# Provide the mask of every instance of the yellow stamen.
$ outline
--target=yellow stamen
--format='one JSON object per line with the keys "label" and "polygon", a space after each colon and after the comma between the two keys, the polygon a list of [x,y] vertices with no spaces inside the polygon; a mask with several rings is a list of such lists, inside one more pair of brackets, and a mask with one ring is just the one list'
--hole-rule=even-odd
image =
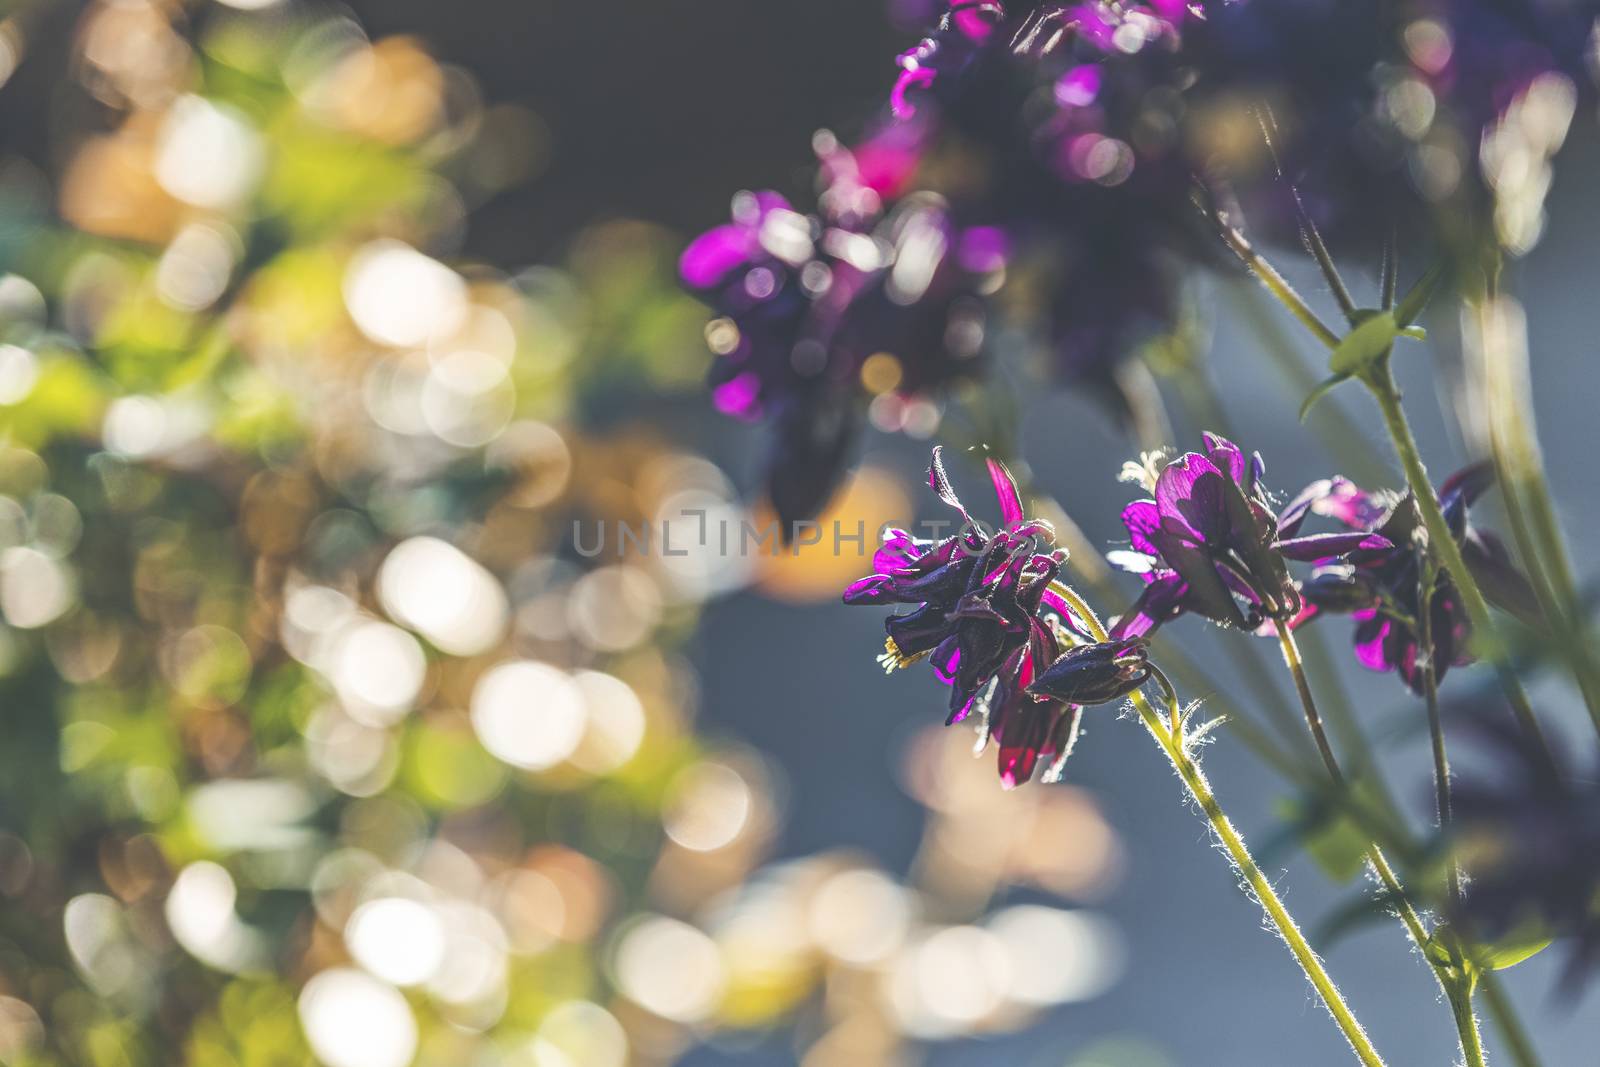
{"label": "yellow stamen", "polygon": [[877,657],[877,662],[882,665],[886,673],[891,673],[895,670],[905,668],[928,656],[932,650],[926,651],[909,656],[905,655],[899,648],[891,636],[885,640],[885,651]]}

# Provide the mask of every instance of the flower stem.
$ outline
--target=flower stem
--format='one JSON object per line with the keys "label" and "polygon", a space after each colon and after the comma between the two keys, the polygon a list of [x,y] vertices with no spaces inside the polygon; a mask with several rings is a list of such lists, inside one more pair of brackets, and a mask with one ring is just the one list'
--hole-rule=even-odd
{"label": "flower stem", "polygon": [[1479,988],[1483,991],[1485,1003],[1489,1013],[1504,1040],[1507,1050],[1516,1067],[1541,1067],[1540,1060],[1532,1042],[1496,974],[1492,971],[1486,971],[1479,978]]}
{"label": "flower stem", "polygon": [[[1285,662],[1295,682],[1296,689],[1301,699],[1308,727],[1312,733],[1330,778],[1341,789],[1347,788],[1346,778],[1327,738],[1315,700],[1305,674],[1303,662],[1293,634],[1285,627],[1279,627],[1279,638]],[[1429,937],[1417,913],[1406,896],[1402,886],[1379,846],[1373,842],[1368,849],[1367,858],[1392,899],[1396,911],[1416,946],[1423,950]]]}
{"label": "flower stem", "polygon": [[1240,231],[1220,215],[1214,215],[1222,237],[1229,248],[1262,283],[1317,339],[1330,349],[1336,348],[1339,343],[1339,336],[1321,321],[1309,305],[1278,271],[1261,255]]}
{"label": "flower stem", "polygon": [[[1424,695],[1432,750],[1437,822],[1441,835],[1449,836],[1452,814],[1450,769],[1437,691],[1437,669],[1433,659],[1433,601],[1438,574],[1436,562],[1430,558],[1421,571],[1419,594],[1418,643],[1422,651]],[[1459,868],[1453,857],[1449,857],[1446,869],[1448,888],[1451,900],[1457,903],[1461,902],[1462,892]]]}
{"label": "flower stem", "polygon": [[1471,991],[1469,983],[1457,982],[1447,987],[1446,992],[1462,1043],[1462,1051],[1466,1067],[1488,1067],[1476,1016],[1471,1005]]}
{"label": "flower stem", "polygon": [[1328,740],[1319,712],[1306,675],[1303,662],[1292,632],[1286,625],[1277,626],[1279,640],[1285,662],[1290,672],[1303,708],[1307,724],[1329,776],[1338,786],[1346,785],[1344,774]]}
{"label": "flower stem", "polygon": [[[1200,768],[1188,754],[1182,734],[1182,717],[1174,690],[1163,674],[1153,671],[1167,697],[1169,718],[1164,720],[1139,689],[1129,696],[1148,732],[1157,740],[1260,904],[1339,1027],[1364,1067],[1384,1067],[1384,1062],[1314,952],[1223,811]],[[1094,610],[1073,589],[1058,582],[1052,585],[1079,614],[1095,640],[1107,640],[1106,630]]]}
{"label": "flower stem", "polygon": [[[1221,808],[1202,770],[1186,752],[1181,730],[1174,732],[1141,691],[1135,691],[1131,698],[1147,730],[1158,742],[1270,921],[1284,941],[1350,1045],[1360,1063],[1369,1067],[1383,1067],[1384,1062],[1270,883],[1255,862],[1244,841]],[[1178,714],[1175,700],[1168,712]]]}
{"label": "flower stem", "polygon": [[[1373,841],[1367,851],[1368,861],[1389,894],[1396,912],[1413,942],[1429,963],[1441,988],[1450,1002],[1466,1067],[1486,1067],[1477,1021],[1471,1007],[1470,979],[1455,977],[1432,960],[1427,951],[1429,935],[1379,845]],[[1326,736],[1293,634],[1288,628],[1279,626],[1279,637],[1285,661],[1294,679],[1303,703],[1308,725],[1315,738],[1331,778],[1339,786],[1344,786],[1345,778]]]}
{"label": "flower stem", "polygon": [[1361,377],[1376,401],[1405,472],[1409,487],[1427,528],[1429,547],[1460,593],[1469,621],[1495,667],[1499,680],[1521,728],[1543,757],[1553,773],[1556,763],[1519,680],[1506,661],[1485,597],[1465,563],[1429,479],[1407,419],[1387,360],[1382,361]]}

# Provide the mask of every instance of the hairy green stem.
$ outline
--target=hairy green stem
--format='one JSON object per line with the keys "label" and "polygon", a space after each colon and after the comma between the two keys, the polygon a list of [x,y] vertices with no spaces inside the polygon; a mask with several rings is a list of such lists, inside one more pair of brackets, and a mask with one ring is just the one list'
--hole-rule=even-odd
{"label": "hairy green stem", "polygon": [[1381,1067],[1385,1063],[1269,881],[1256,864],[1245,843],[1220,806],[1202,770],[1184,750],[1182,735],[1175,735],[1141,692],[1133,693],[1134,704],[1147,731],[1155,738],[1268,918],[1293,955],[1361,1063],[1369,1067]]}
{"label": "hairy green stem", "polygon": [[1468,982],[1453,983],[1446,991],[1462,1044],[1462,1051],[1466,1067],[1486,1067],[1487,1061],[1476,1016],[1471,1003],[1471,990]]}
{"label": "hairy green stem", "polygon": [[1340,338],[1317,315],[1277,269],[1262,256],[1239,230],[1220,216],[1215,216],[1223,239],[1228,246],[1267,289],[1287,309],[1320,341],[1330,349],[1337,347]]}
{"label": "hairy green stem", "polygon": [[[1485,600],[1467,570],[1445,522],[1401,405],[1386,359],[1379,363],[1379,373],[1365,382],[1377,399],[1387,429],[1406,472],[1406,478],[1426,522],[1432,543],[1442,542],[1449,547],[1439,549],[1446,570],[1462,575],[1457,585],[1467,603],[1470,622],[1492,623]],[[1338,346],[1339,338],[1318,320],[1307,304],[1223,217],[1212,212],[1224,240],[1261,281],[1266,289],[1330,351]],[[1485,972],[1480,978],[1487,1006],[1519,1067],[1539,1067],[1539,1060],[1523,1025],[1493,972]],[[1494,658],[1498,676],[1519,723],[1544,753],[1553,770],[1549,749],[1517,678],[1498,655]],[[1382,305],[1386,310],[1395,307],[1398,273],[1396,252],[1392,235],[1386,244],[1382,280]],[[1279,366],[1314,381],[1298,364],[1280,358]],[[1462,1044],[1475,1044],[1482,1055],[1474,1021]],[[1449,995],[1449,981],[1436,965],[1434,971]],[[1269,318],[1257,318],[1265,329],[1275,329]],[[1268,347],[1279,356],[1287,351],[1287,346]],[[1418,928],[1406,923],[1415,941]]]}
{"label": "hairy green stem", "polygon": [[[1129,696],[1146,729],[1158,743],[1270,921],[1283,940],[1364,1067],[1383,1067],[1385,1063],[1267,878],[1255,862],[1244,841],[1219,804],[1202,770],[1188,753],[1182,731],[1182,715],[1170,684],[1157,670],[1156,675],[1168,698],[1168,717],[1164,719],[1139,689]],[[1095,640],[1106,640],[1107,634],[1095,611],[1070,587],[1055,586],[1073,608],[1081,614]]]}
{"label": "hairy green stem", "polygon": [[[1466,1067],[1486,1067],[1475,1015],[1472,1011],[1470,979],[1456,977],[1437,964],[1427,953],[1428,933],[1379,845],[1374,841],[1367,850],[1367,858],[1391,898],[1395,910],[1413,942],[1428,962],[1441,988],[1450,1002]],[[1344,774],[1327,739],[1293,634],[1287,627],[1279,626],[1278,631],[1285,662],[1293,676],[1304,707],[1307,723],[1315,738],[1331,779],[1339,786],[1346,784]]]}
{"label": "hairy green stem", "polygon": [[1486,970],[1479,978],[1478,988],[1483,992],[1486,1009],[1505,1042],[1506,1050],[1517,1067],[1541,1067],[1541,1061],[1526,1030],[1495,972]]}

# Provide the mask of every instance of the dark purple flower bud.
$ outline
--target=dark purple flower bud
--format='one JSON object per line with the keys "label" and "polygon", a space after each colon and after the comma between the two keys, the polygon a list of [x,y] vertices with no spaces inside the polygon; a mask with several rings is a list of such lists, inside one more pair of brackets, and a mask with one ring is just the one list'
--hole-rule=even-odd
{"label": "dark purple flower bud", "polygon": [[1303,599],[1319,611],[1344,614],[1369,608],[1376,602],[1377,590],[1371,576],[1349,565],[1337,565],[1318,569],[1300,585]]}
{"label": "dark purple flower bud", "polygon": [[1097,705],[1117,700],[1148,680],[1150,674],[1146,647],[1143,639],[1126,639],[1076,646],[1057,658],[1028,689],[1030,693],[1077,705]]}

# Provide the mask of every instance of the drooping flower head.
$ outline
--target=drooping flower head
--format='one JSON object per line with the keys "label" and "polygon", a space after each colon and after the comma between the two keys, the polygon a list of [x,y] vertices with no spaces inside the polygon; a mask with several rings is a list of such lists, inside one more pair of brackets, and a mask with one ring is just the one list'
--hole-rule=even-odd
{"label": "drooping flower head", "polygon": [[[1411,496],[1365,491],[1342,477],[1312,484],[1302,495],[1312,512],[1332,518],[1354,531],[1369,531],[1383,541],[1316,558],[1317,567],[1301,588],[1310,610],[1296,623],[1301,624],[1321,613],[1349,613],[1356,622],[1354,641],[1357,657],[1369,670],[1395,671],[1414,692],[1423,693],[1426,666],[1431,661],[1437,682],[1450,667],[1471,663],[1469,619],[1450,574],[1440,570],[1429,598],[1431,649],[1422,649],[1418,624],[1422,609],[1422,577],[1427,548],[1427,531]],[[1493,602],[1523,616],[1534,610],[1531,588],[1510,562],[1508,551],[1494,534],[1470,525],[1466,509],[1494,480],[1493,468],[1479,463],[1448,478],[1439,489],[1440,506],[1474,578]]]}
{"label": "drooping flower head", "polygon": [[707,338],[717,357],[709,373],[714,401],[722,411],[743,419],[769,421],[776,432],[767,467],[767,490],[785,529],[820,510],[840,481],[866,406],[875,395],[889,399],[873,421],[887,428],[900,428],[905,410],[946,384],[974,373],[984,339],[984,281],[1003,266],[1005,249],[990,229],[957,227],[939,197],[913,195],[886,209],[884,196],[904,186],[914,149],[886,135],[852,153],[828,136],[818,136],[822,188],[816,214],[803,214],[777,193],[741,193],[735,200],[732,220],[699,236],[680,257],[683,281],[721,315],[708,326]]}
{"label": "drooping flower head", "polygon": [[1137,601],[1110,629],[1113,637],[1144,635],[1182,613],[1193,612],[1224,625],[1253,631],[1269,620],[1286,624],[1301,611],[1302,599],[1287,570],[1286,559],[1320,558],[1361,545],[1378,546],[1388,543],[1370,532],[1295,537],[1312,503],[1299,497],[1280,513],[1275,513],[1262,480],[1265,464],[1258,452],[1248,459],[1237,445],[1213,433],[1204,434],[1205,452],[1189,452],[1148,473],[1154,498],[1134,501],[1121,514],[1130,538],[1130,549],[1108,554],[1120,568],[1140,575],[1147,584]]}
{"label": "drooping flower head", "polygon": [[1009,788],[1030,778],[1040,758],[1053,758],[1047,778],[1056,778],[1077,734],[1081,705],[1114,699],[1146,680],[1141,641],[1062,652],[1062,640],[1083,628],[1064,600],[1050,588],[1067,556],[1055,546],[1053,529],[1041,520],[1025,518],[1017,485],[1002,463],[992,458],[986,462],[1001,508],[1001,525],[991,533],[970,516],[951,486],[937,447],[929,471],[929,487],[962,517],[958,533],[939,541],[916,539],[904,530],[888,530],[874,558],[874,573],[852,584],[843,595],[846,604],[906,604],[913,610],[886,619],[886,651],[880,659],[890,671],[927,657],[938,679],[952,688],[947,725],[962,721],[978,709],[986,713],[988,735],[998,743],[1001,778]]}

